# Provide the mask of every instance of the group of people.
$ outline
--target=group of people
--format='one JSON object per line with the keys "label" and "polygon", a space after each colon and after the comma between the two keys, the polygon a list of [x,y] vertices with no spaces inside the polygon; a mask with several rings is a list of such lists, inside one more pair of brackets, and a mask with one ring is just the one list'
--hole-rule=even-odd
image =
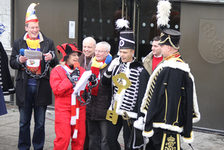
{"label": "group of people", "polygon": [[[16,104],[18,105],[20,116],[18,150],[29,150],[31,145],[30,125],[33,110],[35,126],[32,139],[32,143],[35,150],[40,150],[44,148],[45,134],[45,116],[47,105],[52,104],[52,90],[55,97],[55,131],[56,137],[54,141],[54,150],[67,150],[70,143],[73,150],[121,150],[118,140],[118,135],[123,127],[123,134],[125,150],[140,149],[154,150],[165,149],[180,149],[180,135],[184,137],[184,141],[189,142],[193,142],[192,122],[197,122],[200,118],[195,87],[194,78],[190,71],[188,64],[184,62],[179,51],[180,32],[172,29],[163,29],[161,35],[154,38],[152,44],[152,52],[143,59],[143,63],[136,60],[134,56],[135,52],[134,32],[124,27],[120,32],[119,51],[119,56],[113,58],[110,54],[111,47],[109,43],[102,41],[97,43],[92,37],[85,38],[82,43],[82,52],[75,43],[64,43],[56,47],[58,53],[62,55],[61,61],[58,60],[53,41],[46,37],[40,30],[38,19],[35,14],[35,9],[36,4],[32,3],[28,8],[26,16],[25,27],[26,32],[22,37],[14,42],[10,62],[10,66],[17,71],[16,82]],[[43,55],[37,56],[40,52]],[[53,68],[50,73],[50,67]]]}

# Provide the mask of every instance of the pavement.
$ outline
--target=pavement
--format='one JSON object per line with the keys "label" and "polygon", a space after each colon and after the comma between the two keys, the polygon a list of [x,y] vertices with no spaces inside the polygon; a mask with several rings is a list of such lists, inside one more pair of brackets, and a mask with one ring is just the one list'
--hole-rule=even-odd
{"label": "pavement", "polygon": [[[7,106],[8,114],[1,116],[0,117],[0,150],[16,150],[17,148],[18,139],[19,127],[19,113],[17,107],[12,104],[7,104]],[[224,150],[224,136],[212,133],[196,132],[195,130],[194,135],[195,133],[194,141],[192,144],[194,150]],[[47,109],[46,115],[45,130],[46,133],[44,150],[52,150],[53,148],[53,141],[55,137],[54,126],[54,110],[52,109]],[[181,146],[183,150],[193,150],[190,146],[183,142],[181,142]],[[122,137],[122,132],[119,137],[119,141],[123,150],[124,149]],[[33,128],[34,124],[32,119],[31,128],[31,136],[33,132]],[[70,146],[69,149],[71,149]],[[30,149],[33,150],[33,148]]]}

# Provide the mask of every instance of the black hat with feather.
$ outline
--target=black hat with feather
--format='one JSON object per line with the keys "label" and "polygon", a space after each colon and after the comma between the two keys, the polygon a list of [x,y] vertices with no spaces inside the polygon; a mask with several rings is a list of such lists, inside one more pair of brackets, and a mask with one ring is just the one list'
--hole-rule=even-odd
{"label": "black hat with feather", "polygon": [[135,50],[135,46],[134,33],[133,31],[129,29],[129,24],[128,20],[126,20],[122,18],[123,19],[118,19],[116,22],[116,27],[119,31],[120,29],[120,36],[119,45],[119,49],[131,49]]}
{"label": "black hat with feather", "polygon": [[161,28],[162,31],[160,37],[161,37],[160,44],[161,45],[167,45],[171,46],[176,49],[179,49],[179,42],[181,34],[179,31],[172,29],[167,28],[169,20],[170,13],[171,7],[171,3],[167,0],[161,0],[158,2],[157,9],[157,26]]}

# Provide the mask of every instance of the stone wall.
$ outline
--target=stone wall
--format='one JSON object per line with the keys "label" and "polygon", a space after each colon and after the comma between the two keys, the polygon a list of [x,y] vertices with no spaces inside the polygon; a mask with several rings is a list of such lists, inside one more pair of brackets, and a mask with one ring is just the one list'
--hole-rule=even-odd
{"label": "stone wall", "polygon": [[[11,41],[13,35],[12,30],[12,20],[11,13],[12,15],[11,6],[11,0],[0,0],[0,41],[1,41],[6,52],[8,56],[9,59],[10,57],[11,52],[12,48]],[[4,96],[6,102],[12,101],[14,99],[14,95],[7,95],[9,96]],[[12,78],[14,81],[15,71],[9,67],[10,73],[12,77]]]}
{"label": "stone wall", "polygon": [[8,55],[9,54],[11,53],[11,35],[12,37],[11,28],[11,0],[1,0],[0,3],[0,25],[1,31],[0,40],[2,43]]}

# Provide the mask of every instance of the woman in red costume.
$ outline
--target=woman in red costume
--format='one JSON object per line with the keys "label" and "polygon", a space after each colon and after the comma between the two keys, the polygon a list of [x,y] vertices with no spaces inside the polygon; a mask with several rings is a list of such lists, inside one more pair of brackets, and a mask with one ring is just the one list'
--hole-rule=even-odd
{"label": "woman in red costume", "polygon": [[56,137],[54,141],[54,150],[67,150],[71,140],[71,146],[72,150],[83,150],[84,143],[86,132],[85,122],[86,116],[86,106],[81,105],[76,96],[78,93],[74,94],[74,88],[77,82],[80,78],[85,70],[78,65],[78,61],[79,55],[82,52],[78,50],[76,45],[70,44],[65,43],[57,46],[58,52],[62,54],[63,57],[61,61],[60,65],[57,66],[51,71],[50,80],[51,87],[55,96],[55,129]]}

